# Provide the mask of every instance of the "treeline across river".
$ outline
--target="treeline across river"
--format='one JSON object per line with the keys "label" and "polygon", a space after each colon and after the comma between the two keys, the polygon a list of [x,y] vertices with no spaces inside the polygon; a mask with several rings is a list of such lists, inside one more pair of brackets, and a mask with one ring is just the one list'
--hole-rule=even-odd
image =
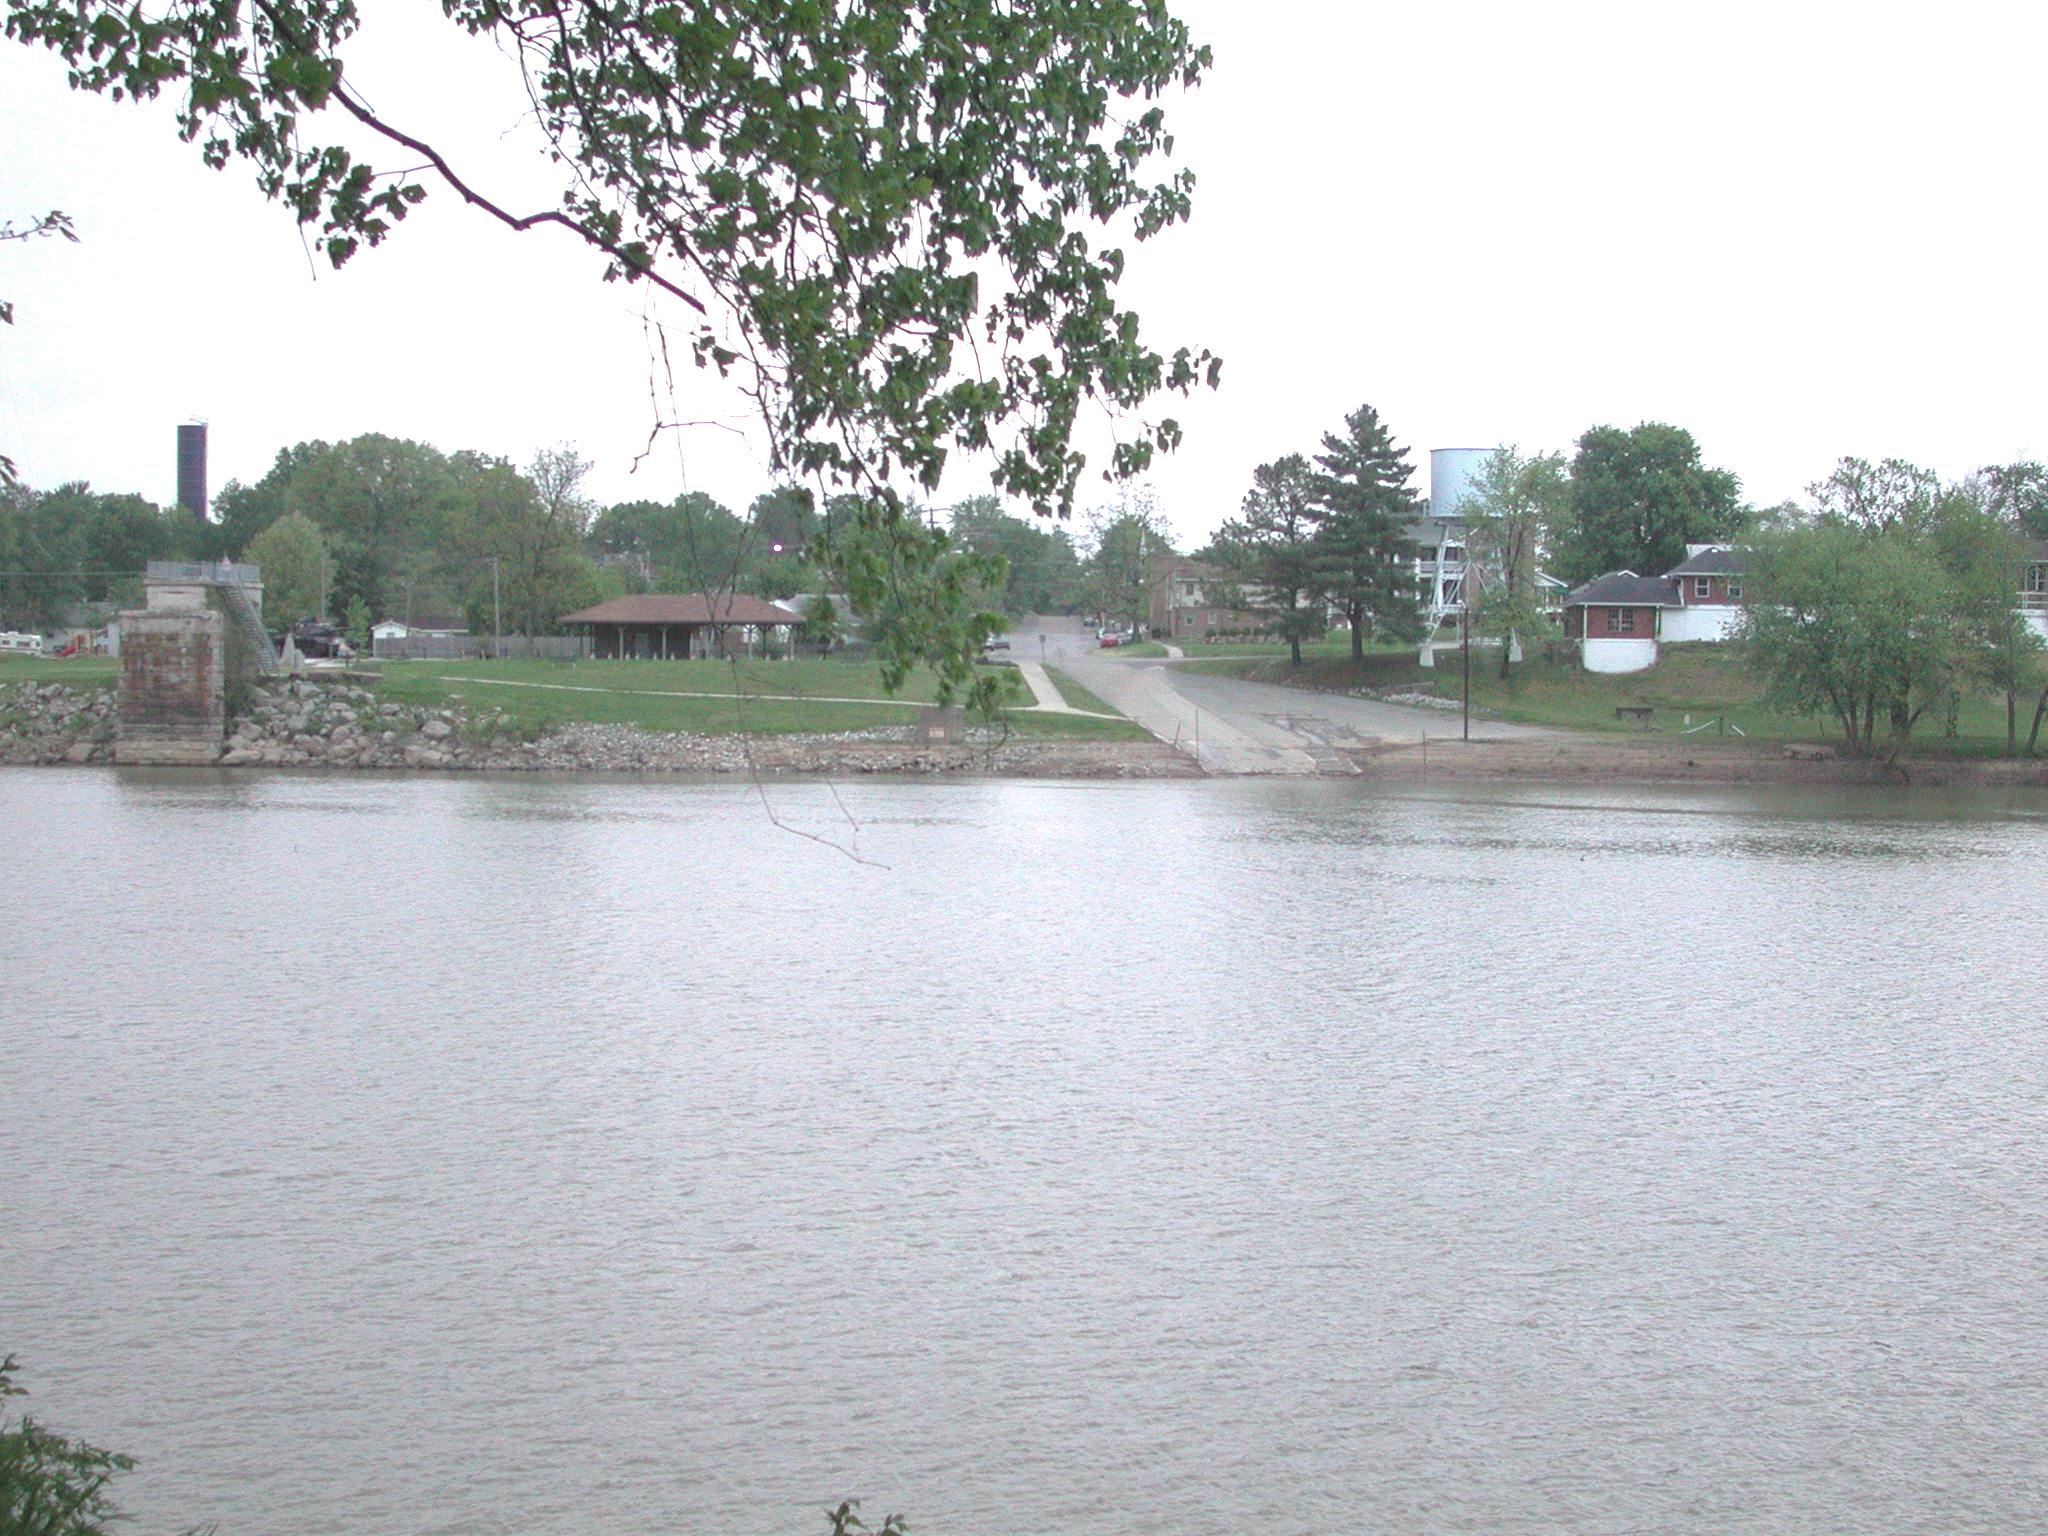
{"label": "treeline across river", "polygon": [[[357,632],[380,620],[464,619],[477,632],[553,634],[563,613],[636,591],[732,591],[779,599],[827,586],[812,558],[849,502],[792,485],[771,486],[738,511],[700,493],[600,506],[583,491],[591,465],[569,446],[542,450],[523,466],[470,450],[447,453],[424,443],[370,433],[344,442],[311,441],[283,449],[260,481],[225,485],[206,520],[133,494],[101,492],[82,482],[41,490],[15,484],[0,491],[0,629],[49,630],[80,604],[138,602],[141,574],[149,560],[248,560],[264,569],[266,614],[278,623],[324,617]],[[1010,513],[991,495],[926,512],[961,547],[1004,558],[1003,589],[981,596],[1003,612],[1068,612],[1098,602],[1104,530],[1133,515],[1120,508],[1091,515],[1078,540],[1069,526]]]}

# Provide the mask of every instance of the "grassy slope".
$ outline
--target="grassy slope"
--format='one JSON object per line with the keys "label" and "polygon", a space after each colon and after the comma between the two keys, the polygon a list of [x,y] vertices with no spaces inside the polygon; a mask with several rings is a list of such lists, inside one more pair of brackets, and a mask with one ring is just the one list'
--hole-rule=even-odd
{"label": "grassy slope", "polygon": [[[524,731],[576,723],[622,724],[648,730],[710,734],[839,731],[908,724],[917,705],[934,699],[937,681],[928,673],[913,674],[897,698],[886,696],[879,667],[873,664],[822,660],[741,663],[636,661],[567,663],[507,661],[381,663],[383,697],[408,704],[440,706],[449,702],[501,709]],[[1121,723],[1021,714],[1011,717],[1012,732],[1035,738],[1134,739]],[[1029,702],[1013,668],[988,669],[1011,684],[1014,702]],[[748,695],[741,699],[676,697],[687,693]],[[819,698],[872,700],[854,703],[814,702]],[[516,687],[505,683],[553,684],[549,687]]]}
{"label": "grassy slope", "polygon": [[[1768,711],[1761,703],[1762,686],[1746,669],[1740,649],[1731,645],[1666,645],[1658,664],[1645,672],[1620,675],[1594,674],[1567,660],[1526,662],[1508,683],[1500,680],[1498,649],[1474,650],[1471,695],[1475,707],[1497,718],[1590,731],[1641,733],[1641,727],[1615,719],[1616,707],[1654,709],[1654,733],[1677,739],[1689,713],[1695,725],[1723,718],[1754,741],[1837,743],[1840,732],[1831,720],[1790,717]],[[1298,672],[1282,660],[1228,660],[1182,663],[1192,669],[1318,688],[1341,689],[1410,686],[1449,699],[1459,698],[1461,675],[1457,649],[1439,648],[1436,669],[1421,669],[1412,651],[1369,656],[1361,669],[1346,657],[1307,661]],[[2005,746],[2003,700],[1979,696],[1963,701],[1954,742],[1943,737],[1943,720],[1924,717],[1914,739],[1917,750],[1998,754]],[[1711,724],[1698,735],[1709,739],[1719,734]]]}
{"label": "grassy slope", "polygon": [[1063,701],[1071,707],[1109,715],[1117,715],[1121,713],[1079,683],[1064,671],[1048,666],[1045,670]]}
{"label": "grassy slope", "polygon": [[1046,672],[1062,699],[1071,707],[1118,717],[1110,720],[1093,720],[1042,714],[1019,715],[1012,718],[1011,728],[1021,734],[1032,735],[1057,734],[1104,740],[1135,741],[1150,739],[1150,734],[1062,671],[1048,666]]}

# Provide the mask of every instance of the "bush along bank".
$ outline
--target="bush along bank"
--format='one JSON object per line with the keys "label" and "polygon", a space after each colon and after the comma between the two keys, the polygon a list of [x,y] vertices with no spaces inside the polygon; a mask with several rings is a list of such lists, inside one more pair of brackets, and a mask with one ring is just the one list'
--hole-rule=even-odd
{"label": "bush along bank", "polygon": [[[217,764],[221,767],[403,770],[823,774],[981,774],[1106,778],[1195,776],[1193,761],[1156,742],[1058,741],[975,733],[981,738],[946,746],[912,741],[909,727],[888,726],[847,732],[761,736],[658,733],[620,725],[580,724],[533,734],[496,709],[415,706],[386,701],[360,685],[295,681],[261,685],[248,713],[232,721]],[[25,685],[0,696],[0,764],[31,765],[112,763],[118,717],[113,691]]]}

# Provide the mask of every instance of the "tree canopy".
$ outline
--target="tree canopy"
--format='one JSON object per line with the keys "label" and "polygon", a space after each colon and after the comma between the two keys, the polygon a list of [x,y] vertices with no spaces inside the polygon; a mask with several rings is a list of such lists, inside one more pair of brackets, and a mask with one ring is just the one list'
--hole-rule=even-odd
{"label": "tree canopy", "polygon": [[1565,573],[1574,583],[1611,571],[1627,570],[1646,575],[1662,573],[1683,560],[1688,542],[1720,542],[1731,538],[1741,526],[1740,482],[1732,472],[1706,467],[1690,432],[1664,423],[1643,423],[1629,430],[1599,425],[1581,435],[1571,467],[1571,518],[1560,548]]}
{"label": "tree canopy", "polygon": [[1225,524],[1214,543],[1231,573],[1241,582],[1259,589],[1260,606],[1272,612],[1276,631],[1289,642],[1291,663],[1298,667],[1302,661],[1301,641],[1319,636],[1325,628],[1323,594],[1328,586],[1325,551],[1316,539],[1325,514],[1318,498],[1318,480],[1303,455],[1291,454],[1257,467],[1237,518]]}
{"label": "tree canopy", "polygon": [[1538,587],[1539,563],[1568,512],[1571,490],[1562,454],[1522,453],[1510,445],[1493,452],[1474,479],[1463,510],[1466,517],[1468,562],[1464,586],[1465,601],[1480,633],[1501,639],[1501,673],[1509,676],[1518,644],[1548,630],[1551,622],[1543,608]]}
{"label": "tree canopy", "polygon": [[[441,148],[406,130],[404,102],[370,102],[345,65],[360,20],[355,0],[257,0],[251,5],[174,5],[149,12],[112,0],[4,0],[7,36],[60,54],[74,87],[128,100],[177,95],[179,131],[214,168],[245,161],[266,196],[286,204],[337,265],[387,238],[436,181],[514,230],[554,226],[602,253],[605,278],[654,284],[690,310],[695,361],[738,374],[759,407],[777,466],[889,495],[898,472],[931,489],[954,450],[989,454],[996,485],[1042,511],[1070,509],[1083,463],[1071,444],[1078,411],[1091,400],[1132,412],[1157,392],[1214,384],[1220,365],[1207,351],[1153,349],[1115,295],[1126,253],[1093,237],[1092,226],[1118,226],[1143,241],[1186,216],[1194,177],[1159,165],[1173,150],[1159,97],[1197,84],[1211,59],[1159,0],[1019,0],[1000,6],[905,0],[706,0],[686,6],[443,0],[449,23],[489,42],[519,78],[563,187],[557,206],[524,213],[503,207]],[[1165,418],[1123,437],[1110,469],[1133,474],[1180,435]],[[340,142],[344,135],[381,146],[368,157]]]}
{"label": "tree canopy", "polygon": [[1771,703],[1790,712],[1829,715],[1840,725],[1848,751],[1863,756],[1883,749],[1896,761],[1929,711],[1954,700],[1971,687],[1987,684],[2006,696],[2008,748],[2017,752],[2017,695],[2034,679],[2041,643],[2015,607],[2025,553],[2020,526],[1975,483],[1946,485],[1931,472],[1897,459],[1875,465],[1851,457],[1811,488],[1816,515],[1762,529],[1747,562],[1744,626],[1753,663],[1765,679]]}

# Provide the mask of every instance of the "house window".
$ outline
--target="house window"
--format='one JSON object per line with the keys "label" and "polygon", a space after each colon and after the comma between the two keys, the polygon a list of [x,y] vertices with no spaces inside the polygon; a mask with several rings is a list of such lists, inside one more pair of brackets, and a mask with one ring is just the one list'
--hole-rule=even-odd
{"label": "house window", "polygon": [[2048,564],[2032,564],[2028,569],[2025,591],[2035,594],[2048,593]]}
{"label": "house window", "polygon": [[1708,599],[1711,595],[1711,578],[1707,576],[1695,576],[1694,581],[1694,597],[1699,600]]}
{"label": "house window", "polygon": [[1636,614],[1634,608],[1618,608],[1610,611],[1612,622],[1611,627],[1614,632],[1625,634],[1634,634],[1636,626]]}
{"label": "house window", "polygon": [[1730,601],[1739,601],[1742,596],[1742,587],[1739,580],[1732,578],[1728,581],[1727,594]]}

